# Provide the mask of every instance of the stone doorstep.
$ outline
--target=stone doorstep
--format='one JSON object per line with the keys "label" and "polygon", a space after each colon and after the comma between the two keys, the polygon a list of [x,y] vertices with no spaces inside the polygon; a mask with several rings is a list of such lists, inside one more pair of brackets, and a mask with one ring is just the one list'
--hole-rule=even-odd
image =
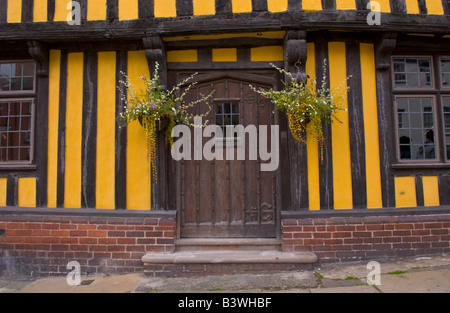
{"label": "stone doorstep", "polygon": [[147,265],[154,264],[313,264],[317,262],[317,256],[311,252],[303,252],[287,253],[279,251],[254,251],[246,250],[230,251],[186,251],[176,252],[172,254],[152,253],[146,254],[142,259],[143,263]]}
{"label": "stone doorstep", "polygon": [[176,252],[187,251],[214,250],[236,250],[269,251],[281,251],[282,247],[282,243],[280,239],[252,238],[247,239],[243,238],[191,238],[189,239],[177,239],[175,242]]}

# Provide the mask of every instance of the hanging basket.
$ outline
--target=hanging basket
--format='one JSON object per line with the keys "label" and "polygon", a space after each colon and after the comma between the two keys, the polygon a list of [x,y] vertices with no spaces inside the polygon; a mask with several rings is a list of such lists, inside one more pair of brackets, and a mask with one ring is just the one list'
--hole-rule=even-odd
{"label": "hanging basket", "polygon": [[[169,125],[170,119],[165,117],[166,118],[161,118],[159,122],[158,121],[156,125],[157,129],[156,130],[160,132],[163,131],[165,131],[168,125]],[[139,122],[142,127],[144,127],[143,123],[143,119],[141,115],[138,119]]]}

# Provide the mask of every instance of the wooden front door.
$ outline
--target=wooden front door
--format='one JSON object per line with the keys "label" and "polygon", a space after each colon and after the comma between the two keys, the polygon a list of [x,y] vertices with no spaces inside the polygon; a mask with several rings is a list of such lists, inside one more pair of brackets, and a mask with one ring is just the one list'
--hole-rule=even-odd
{"label": "wooden front door", "polygon": [[[249,138],[246,139],[245,147],[246,153],[245,160],[238,160],[236,146],[242,143],[237,136],[225,137],[221,142],[224,156],[222,160],[207,161],[204,157],[200,160],[183,160],[176,163],[178,186],[177,206],[179,211],[180,233],[181,238],[204,238],[223,237],[246,238],[256,237],[261,238],[276,238],[277,222],[275,172],[264,172],[260,170],[261,161],[258,154],[258,160],[249,160]],[[269,132],[274,122],[273,106],[270,101],[261,97],[251,89],[250,84],[256,87],[271,88],[274,80],[274,75],[271,71],[260,74],[250,73],[203,73],[197,76],[198,86],[187,95],[187,101],[196,100],[200,94],[207,95],[214,89],[214,98],[209,105],[202,103],[192,110],[194,114],[207,112],[211,105],[211,111],[208,116],[209,124],[214,124],[223,129],[233,125],[241,125],[245,127],[249,125],[268,125]],[[177,80],[180,81],[191,73],[177,73]],[[226,154],[231,148],[235,160],[226,159]],[[203,146],[212,138],[202,138]],[[270,150],[270,135],[268,146]]]}

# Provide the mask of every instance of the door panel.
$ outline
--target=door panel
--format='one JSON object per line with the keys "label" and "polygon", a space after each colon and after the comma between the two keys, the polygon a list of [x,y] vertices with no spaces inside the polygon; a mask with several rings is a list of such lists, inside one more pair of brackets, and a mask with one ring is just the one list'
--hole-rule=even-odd
{"label": "door panel", "polygon": [[[253,161],[248,159],[249,142],[247,136],[246,141],[246,160],[237,160],[237,150],[233,145],[223,147],[223,160],[208,161],[204,159],[200,161],[193,160],[193,150],[191,161],[183,160],[178,162],[176,175],[180,181],[179,188],[180,195],[177,202],[180,218],[180,225],[181,237],[185,238],[206,237],[264,237],[271,238],[276,237],[277,224],[275,182],[275,172],[260,172],[260,159]],[[187,100],[194,100],[202,94],[207,95],[214,89],[214,100],[211,104],[212,110],[208,117],[210,124],[220,124],[224,121],[234,121],[245,127],[249,125],[269,125],[274,125],[273,107],[270,102],[262,98],[250,88],[250,84],[258,87],[271,88],[267,83],[272,74],[261,76],[261,80],[264,84],[253,81],[240,80],[238,74],[231,75],[221,74],[221,78],[216,72],[208,81],[208,74],[201,74],[202,80],[188,95]],[[209,106],[203,103],[192,109],[194,114],[207,112]],[[226,151],[232,149],[236,158],[232,160],[226,160]],[[178,73],[178,82],[187,77],[188,73]],[[193,130],[191,130],[192,148],[194,148]],[[207,142],[212,138],[203,138],[203,145]],[[258,77],[253,73],[252,78]]]}

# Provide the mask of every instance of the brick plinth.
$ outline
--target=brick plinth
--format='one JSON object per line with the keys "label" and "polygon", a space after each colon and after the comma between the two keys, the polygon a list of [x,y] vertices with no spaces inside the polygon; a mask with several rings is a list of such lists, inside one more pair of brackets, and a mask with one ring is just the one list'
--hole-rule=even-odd
{"label": "brick plinth", "polygon": [[68,262],[75,261],[80,262],[82,274],[115,273],[129,273],[143,271],[142,256],[149,252],[158,252],[169,253],[174,251],[175,231],[175,218],[131,217],[66,216],[38,215],[25,215],[0,215],[0,271],[0,277],[38,277],[52,275],[66,275],[71,271],[67,269]]}
{"label": "brick plinth", "polygon": [[293,219],[295,218],[282,219],[282,244],[284,252],[307,251],[314,252],[321,263],[384,259],[395,257],[402,257],[450,253],[450,214],[440,214],[438,215],[391,216],[372,216],[360,217],[356,216],[338,217],[303,218]]}

